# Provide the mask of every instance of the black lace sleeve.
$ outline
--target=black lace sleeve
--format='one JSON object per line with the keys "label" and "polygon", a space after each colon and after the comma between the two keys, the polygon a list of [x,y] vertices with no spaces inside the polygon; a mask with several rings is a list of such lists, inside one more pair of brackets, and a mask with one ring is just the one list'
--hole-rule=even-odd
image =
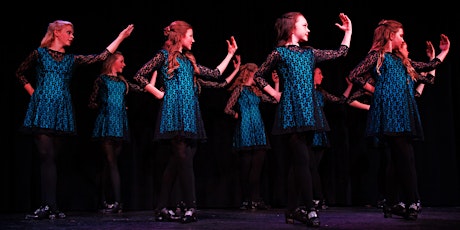
{"label": "black lace sleeve", "polygon": [[216,69],[211,69],[207,67],[197,64],[198,67],[200,72],[198,76],[203,77],[214,78],[216,79],[220,77],[221,75],[219,69],[215,68]]}
{"label": "black lace sleeve", "polygon": [[427,72],[435,69],[442,63],[438,58],[434,58],[434,59],[428,62],[420,62],[411,60],[411,64],[416,71],[419,72]]}
{"label": "black lace sleeve", "polygon": [[319,90],[323,96],[325,101],[327,102],[339,104],[345,104],[347,102],[347,98],[343,95],[341,95],[341,97],[336,96],[328,92],[322,88],[321,88],[317,90]]}
{"label": "black lace sleeve", "polygon": [[75,55],[74,57],[76,65],[77,64],[90,64],[103,61],[107,59],[107,57],[111,55],[110,51],[109,51],[106,49],[99,54],[81,55]]}
{"label": "black lace sleeve", "polygon": [[349,80],[356,84],[360,86],[364,86],[371,72],[376,65],[379,55],[380,54],[376,51],[372,51],[368,53],[368,55],[350,72],[349,76]]}
{"label": "black lace sleeve", "polygon": [[433,85],[435,80],[435,76],[429,73],[425,74],[419,74],[417,78],[417,83],[421,83]]}
{"label": "black lace sleeve", "polygon": [[263,92],[261,96],[260,97],[263,102],[264,102],[275,104],[279,102],[275,99],[275,98],[270,95],[267,95],[269,94]]}
{"label": "black lace sleeve", "polygon": [[267,87],[268,83],[265,79],[265,77],[271,76],[272,72],[275,68],[280,59],[280,55],[277,50],[273,50],[268,56],[264,63],[261,64],[259,68],[254,75],[254,80],[256,83],[258,87],[262,88]]}
{"label": "black lace sleeve", "polygon": [[208,88],[223,88],[227,86],[228,85],[227,81],[223,80],[224,81],[216,81],[206,80],[199,78],[197,78],[197,80],[201,86]]}
{"label": "black lace sleeve", "polygon": [[314,57],[315,55],[315,61],[318,63],[327,60],[335,59],[347,55],[349,49],[348,46],[344,45],[341,45],[337,50],[325,50],[313,49]]}
{"label": "black lace sleeve", "polygon": [[93,88],[92,92],[90,96],[88,107],[94,109],[98,108],[98,97],[100,85],[102,84],[102,80],[100,76],[98,77],[97,77],[93,84]]}
{"label": "black lace sleeve", "polygon": [[25,76],[28,71],[30,71],[36,66],[38,58],[38,52],[39,51],[35,50],[31,52],[27,57],[19,66],[16,72],[16,78],[19,80],[20,84],[24,86],[25,85],[29,83],[30,83],[26,77]]}
{"label": "black lace sleeve", "polygon": [[138,85],[128,81],[127,83],[128,83],[129,88],[130,92],[131,90],[135,92],[146,92],[144,88],[143,88]]}
{"label": "black lace sleeve", "polygon": [[152,76],[152,73],[160,68],[162,64],[166,61],[165,56],[161,51],[160,51],[155,54],[153,58],[151,59],[140,68],[133,78],[137,83],[138,84],[143,88],[149,84]]}
{"label": "black lace sleeve", "polygon": [[354,92],[347,98],[346,103],[349,104],[353,102],[354,101],[358,101],[365,103],[367,103],[367,101],[365,101],[363,102],[362,99],[365,98],[365,99],[369,97],[370,97],[370,93],[363,89],[360,89]]}
{"label": "black lace sleeve", "polygon": [[237,113],[237,112],[234,108],[242,91],[243,87],[241,85],[233,90],[230,97],[227,102],[226,106],[224,110],[225,113],[230,115],[234,118]]}

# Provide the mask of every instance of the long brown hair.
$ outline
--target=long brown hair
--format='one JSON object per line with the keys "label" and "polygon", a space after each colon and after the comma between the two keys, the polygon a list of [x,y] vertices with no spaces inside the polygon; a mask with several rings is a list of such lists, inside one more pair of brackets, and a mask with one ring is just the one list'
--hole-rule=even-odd
{"label": "long brown hair", "polygon": [[[411,78],[415,81],[417,80],[419,76],[411,64],[411,59],[407,56],[409,55],[403,55],[403,53],[399,50],[403,49],[407,49],[407,43],[406,42],[402,42],[400,47],[394,49],[393,53],[400,58],[401,58],[402,62],[406,68],[408,73],[410,74]],[[406,47],[404,47],[405,45]]]}
{"label": "long brown hair", "polygon": [[[168,61],[168,69],[167,73],[170,75],[180,66],[176,58],[181,54],[179,50],[182,48],[181,39],[185,36],[188,29],[193,29],[191,25],[184,21],[178,20],[173,22],[164,28],[164,35],[166,39],[164,44],[164,48],[169,52]],[[194,73],[199,73],[199,70],[197,66],[195,57],[190,50],[182,50],[183,54],[190,60],[194,68]]]}
{"label": "long brown hair", "polygon": [[276,19],[275,26],[276,42],[277,46],[284,46],[288,41],[289,40],[296,23],[298,17],[303,15],[299,12],[287,12],[280,17]]}

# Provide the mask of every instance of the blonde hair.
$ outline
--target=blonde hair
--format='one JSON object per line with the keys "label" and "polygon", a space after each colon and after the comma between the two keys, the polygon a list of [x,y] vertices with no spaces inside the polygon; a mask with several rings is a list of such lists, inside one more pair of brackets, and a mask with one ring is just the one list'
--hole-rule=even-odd
{"label": "blonde hair", "polygon": [[380,74],[380,68],[383,62],[385,50],[388,45],[390,41],[390,37],[393,33],[397,33],[399,29],[402,29],[403,27],[402,23],[399,22],[394,20],[381,20],[378,25],[374,32],[373,42],[370,51],[376,51],[379,53],[379,57],[377,62],[376,69],[377,73]]}
{"label": "blonde hair", "polygon": [[[254,63],[247,63],[241,66],[240,66],[238,75],[235,80],[233,84],[228,88],[229,91],[233,91],[236,88],[243,85],[246,81],[247,82],[250,77],[253,76],[258,69],[258,66]],[[262,96],[262,91],[256,86],[255,85],[251,85],[250,87],[253,92],[258,96]]]}
{"label": "blonde hair", "polygon": [[[123,57],[123,56],[122,52],[118,51],[115,51],[114,53],[108,56],[106,60],[104,60],[103,64],[102,62],[101,75],[106,75],[110,73],[111,73],[111,69],[118,57]],[[125,94],[128,94],[129,88],[128,82],[127,81],[121,74],[117,74],[117,76],[120,80],[124,82],[126,86],[126,90]]]}
{"label": "blonde hair", "polygon": [[42,39],[40,46],[41,47],[49,47],[55,39],[54,35],[54,31],[58,30],[58,31],[62,30],[65,26],[72,26],[73,29],[73,25],[71,22],[62,20],[56,20],[56,21],[49,23],[46,34],[45,35]]}

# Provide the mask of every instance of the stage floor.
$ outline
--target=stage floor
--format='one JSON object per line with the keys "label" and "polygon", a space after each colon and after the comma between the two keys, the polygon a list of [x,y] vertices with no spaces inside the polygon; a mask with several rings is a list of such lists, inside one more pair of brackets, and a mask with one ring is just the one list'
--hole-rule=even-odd
{"label": "stage floor", "polygon": [[[156,222],[152,211],[125,211],[124,213],[107,215],[90,212],[66,212],[67,218],[54,220],[24,220],[25,213],[18,213],[10,214],[4,213],[0,214],[0,229],[66,229],[79,230],[83,229],[114,230],[127,229],[131,230],[150,229],[217,229],[221,230],[230,229],[296,229],[303,228],[307,226],[298,222],[294,224],[285,224],[284,209],[278,209],[247,211],[228,209],[199,209],[197,213],[198,221],[186,224],[175,222]],[[422,211],[416,221],[409,221],[400,217],[384,218],[381,209],[374,207],[331,207],[325,210],[320,210],[321,229],[363,229],[402,230],[415,229],[419,230],[438,229],[460,229],[460,207],[423,207]]]}

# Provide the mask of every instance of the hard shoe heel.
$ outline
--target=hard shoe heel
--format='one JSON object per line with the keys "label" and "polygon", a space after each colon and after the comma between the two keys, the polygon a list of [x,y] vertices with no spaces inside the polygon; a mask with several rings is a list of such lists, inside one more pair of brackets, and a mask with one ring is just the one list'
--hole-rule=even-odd
{"label": "hard shoe heel", "polygon": [[196,210],[192,208],[192,209],[187,210],[181,220],[182,223],[187,223],[196,222],[197,220],[196,214]]}
{"label": "hard shoe heel", "polygon": [[26,215],[25,219],[33,220],[37,220],[46,219],[50,218],[51,211],[48,205],[44,205],[46,206],[42,206],[35,210],[34,213]]}
{"label": "hard shoe heel", "polygon": [[252,202],[252,207],[254,207],[254,209],[261,210],[266,210],[270,209],[270,207],[267,203],[266,205],[265,202],[261,200],[261,201],[256,202]]}
{"label": "hard shoe heel", "polygon": [[417,204],[414,203],[410,205],[408,209],[406,214],[405,219],[410,220],[416,220],[418,218],[418,214],[419,212]]}
{"label": "hard shoe heel", "polygon": [[394,215],[403,217],[405,216],[407,211],[406,210],[406,205],[402,202],[401,202],[397,204],[392,206],[391,209],[391,213]]}
{"label": "hard shoe heel", "polygon": [[176,221],[180,219],[174,212],[174,211],[164,208],[159,211],[160,212],[155,213],[155,220],[158,221]]}
{"label": "hard shoe heel", "polygon": [[107,214],[111,214],[122,213],[122,204],[117,202],[113,203],[115,204],[107,204],[105,210],[104,208],[103,213]]}
{"label": "hard shoe heel", "polygon": [[287,211],[285,214],[285,222],[288,224],[292,224],[296,222],[294,221],[297,221],[305,224],[307,221],[307,215],[305,211],[299,208],[295,209],[297,210],[291,211]]}
{"label": "hard shoe heel", "polygon": [[318,215],[316,211],[317,210],[311,210],[307,215],[307,223],[306,221],[307,226],[312,227],[319,227],[320,225],[320,220]]}

